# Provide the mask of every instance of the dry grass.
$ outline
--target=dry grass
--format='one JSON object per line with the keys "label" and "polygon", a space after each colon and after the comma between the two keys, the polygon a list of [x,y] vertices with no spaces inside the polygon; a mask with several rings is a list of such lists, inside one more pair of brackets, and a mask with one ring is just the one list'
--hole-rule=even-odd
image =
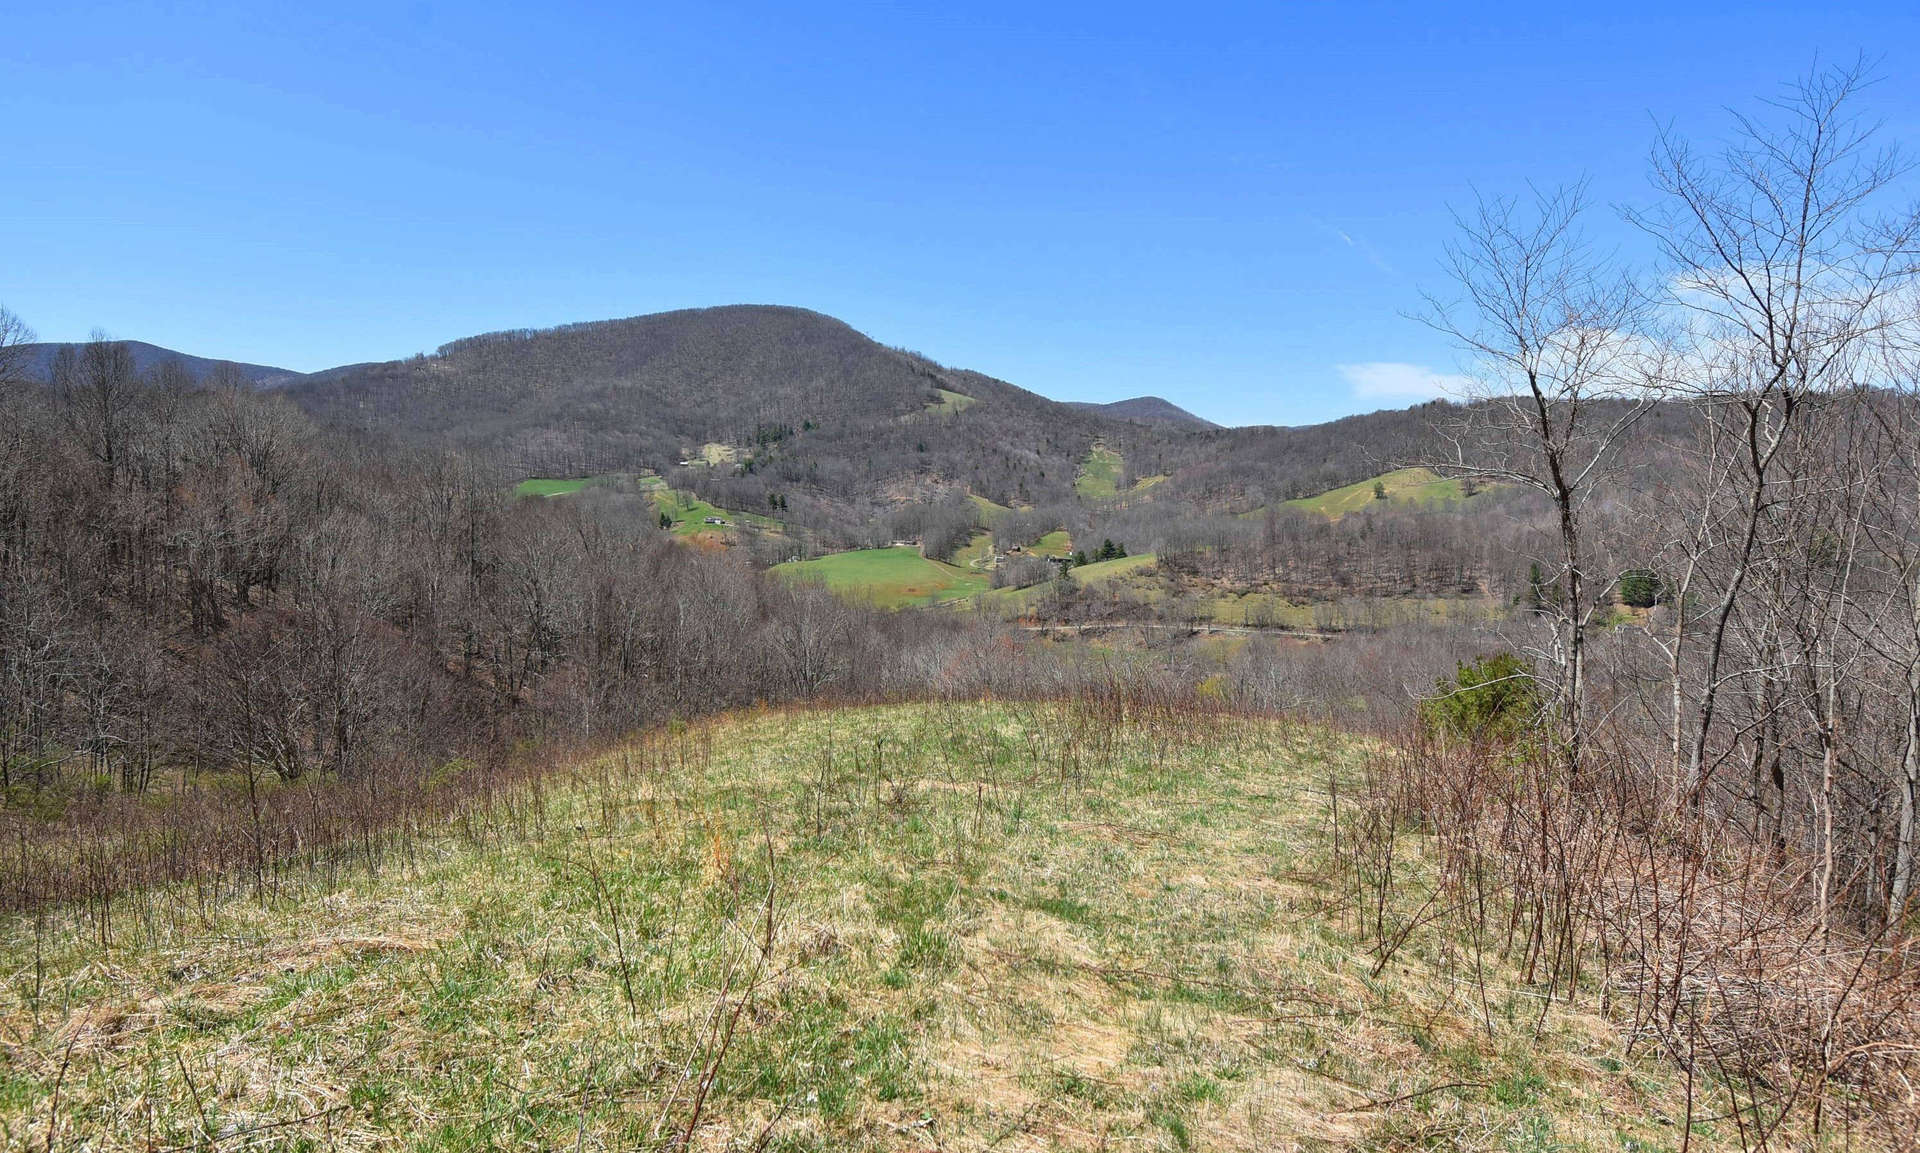
{"label": "dry grass", "polygon": [[[1668,1063],[1624,1055],[1615,1025],[1585,1011],[1549,1010],[1507,973],[1493,973],[1484,1003],[1447,936],[1416,933],[1378,976],[1353,912],[1335,905],[1327,818],[1330,784],[1355,778],[1366,749],[1353,740],[1277,723],[1147,714],[1124,722],[1092,708],[967,704],[756,713],[673,732],[580,766],[574,786],[552,791],[541,821],[426,831],[384,871],[283,889],[279,901],[147,901],[102,952],[80,914],[0,924],[0,1125],[7,1148],[113,1149],[621,1149],[674,1147],[684,1133],[700,1149],[1676,1149],[1677,1083]],[[1726,1147],[1733,1134],[1701,1124],[1692,1148]]]}

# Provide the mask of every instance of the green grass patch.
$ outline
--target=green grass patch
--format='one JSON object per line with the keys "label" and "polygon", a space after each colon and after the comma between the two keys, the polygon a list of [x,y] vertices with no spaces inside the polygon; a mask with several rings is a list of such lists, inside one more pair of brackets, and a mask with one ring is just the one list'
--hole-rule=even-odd
{"label": "green grass patch", "polygon": [[991,532],[984,532],[975,533],[969,543],[953,555],[951,566],[970,572],[989,572],[995,553]]}
{"label": "green grass patch", "polygon": [[[776,532],[785,528],[779,520],[762,514],[723,509],[699,498],[690,492],[669,488],[655,477],[654,483],[645,486],[657,512],[666,514],[672,521],[671,531],[676,535],[687,536],[708,532],[727,532],[733,529],[748,527],[765,532]],[[707,523],[708,518],[715,518],[726,523],[718,525]]]}
{"label": "green grass patch", "polygon": [[1095,501],[1112,499],[1118,495],[1120,480],[1123,474],[1123,459],[1120,454],[1102,445],[1096,444],[1080,466],[1075,481],[1075,491],[1084,500]]}
{"label": "green grass patch", "polygon": [[978,398],[942,388],[936,390],[940,399],[927,403],[926,410],[930,413],[947,415],[959,413],[978,403]]}
{"label": "green grass patch", "polygon": [[1072,551],[1070,534],[1065,530],[1055,530],[1044,535],[1027,548],[1026,552],[1043,557],[1065,557]]}
{"label": "green grass patch", "polygon": [[[1407,507],[1434,508],[1456,505],[1469,499],[1460,480],[1441,478],[1426,468],[1409,468],[1395,471],[1310,497],[1286,501],[1285,506],[1338,519],[1348,513],[1362,510],[1378,503]],[[1385,494],[1384,500],[1376,494],[1376,483]]]}
{"label": "green grass patch", "polygon": [[995,502],[978,494],[969,493],[968,499],[972,502],[979,511],[984,522],[990,525],[1000,516],[1012,511],[1010,507]]}
{"label": "green grass patch", "polygon": [[[1069,576],[1079,587],[1105,589],[1117,586],[1130,586],[1133,579],[1152,566],[1156,558],[1155,554],[1148,553],[1078,566],[1069,570]],[[981,596],[979,604],[982,609],[1005,616],[1020,616],[1033,609],[1051,591],[1052,581],[1028,587],[992,589]]]}
{"label": "green grass patch", "polygon": [[835,593],[870,602],[882,608],[903,608],[965,598],[988,590],[991,577],[985,572],[929,560],[911,546],[847,551],[812,560],[784,563],[769,570],[785,578],[820,582]]}
{"label": "green grass patch", "polygon": [[590,486],[602,483],[611,478],[603,476],[581,478],[529,478],[521,481],[515,488],[515,496],[520,497],[555,497],[575,494]]}

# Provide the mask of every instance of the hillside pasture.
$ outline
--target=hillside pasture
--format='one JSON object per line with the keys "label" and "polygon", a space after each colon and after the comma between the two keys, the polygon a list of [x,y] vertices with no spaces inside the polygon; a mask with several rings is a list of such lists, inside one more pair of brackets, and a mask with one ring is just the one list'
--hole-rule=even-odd
{"label": "hillside pasture", "polygon": [[[1125,557],[1073,567],[1067,572],[1070,579],[1080,588],[1108,589],[1128,587],[1151,568],[1157,557],[1150,553]],[[1005,588],[990,590],[978,601],[983,610],[1007,616],[1020,616],[1030,611],[1050,592],[1052,581],[1022,588]]]}
{"label": "hillside pasture", "polygon": [[978,398],[943,388],[936,389],[938,399],[927,404],[926,409],[928,413],[939,415],[952,415],[963,411],[979,402]]}
{"label": "hillside pasture", "polygon": [[858,550],[774,566],[770,571],[781,578],[820,583],[834,593],[885,608],[901,608],[961,599],[987,591],[991,579],[985,572],[926,559],[912,545]]}
{"label": "hillside pasture", "polygon": [[515,488],[515,496],[520,497],[555,497],[575,494],[588,487],[605,482],[610,478],[603,476],[580,478],[528,478],[519,482]]}
{"label": "hillside pasture", "polygon": [[1457,505],[1470,499],[1461,480],[1442,478],[1426,468],[1408,468],[1393,471],[1317,495],[1285,502],[1285,507],[1321,515],[1337,520],[1348,513],[1363,510],[1382,500],[1375,492],[1375,484],[1381,485],[1385,493],[1384,503],[1400,507],[1437,508]]}
{"label": "hillside pasture", "polygon": [[[653,483],[644,485],[657,511],[668,516],[673,522],[670,531],[676,535],[687,536],[746,527],[765,532],[778,532],[784,527],[782,522],[764,515],[720,508],[688,492],[671,488],[657,478],[648,478]],[[708,517],[715,517],[728,522],[723,527],[706,523]]]}
{"label": "hillside pasture", "polygon": [[975,493],[968,493],[968,499],[979,512],[983,523],[991,526],[997,518],[1013,511],[1009,506],[997,503],[988,498]]}
{"label": "hillside pasture", "polygon": [[1070,534],[1065,530],[1056,530],[1043,535],[1025,550],[1029,553],[1043,557],[1065,557],[1072,551]]}
{"label": "hillside pasture", "polygon": [[1083,500],[1092,501],[1111,500],[1118,495],[1120,481],[1123,475],[1123,458],[1119,453],[1103,445],[1096,444],[1082,462],[1075,479],[1075,491]]}

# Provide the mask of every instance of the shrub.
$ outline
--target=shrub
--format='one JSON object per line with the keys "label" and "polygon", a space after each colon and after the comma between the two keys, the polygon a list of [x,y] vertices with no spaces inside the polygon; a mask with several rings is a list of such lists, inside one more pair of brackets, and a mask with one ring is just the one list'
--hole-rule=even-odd
{"label": "shrub", "polygon": [[1434,695],[1421,703],[1418,716],[1423,729],[1432,734],[1463,741],[1507,743],[1517,738],[1531,725],[1541,710],[1540,688],[1529,662],[1511,653],[1502,652],[1458,664],[1455,675],[1436,679]]}
{"label": "shrub", "polygon": [[1647,569],[1634,569],[1621,574],[1618,584],[1619,600],[1624,605],[1639,608],[1651,608],[1662,599],[1662,584],[1656,573]]}

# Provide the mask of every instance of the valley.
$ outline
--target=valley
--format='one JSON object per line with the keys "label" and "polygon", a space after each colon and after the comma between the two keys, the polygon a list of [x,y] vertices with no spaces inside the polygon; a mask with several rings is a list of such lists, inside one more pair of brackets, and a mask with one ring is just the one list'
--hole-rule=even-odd
{"label": "valley", "polygon": [[[1552,149],[1512,149],[1535,121],[1578,157],[1623,155],[1604,97],[1661,65],[1634,20],[1631,65],[1563,87],[1508,84],[1534,31],[1465,66],[1419,21],[1395,17],[1439,80],[1413,88],[1382,46],[1278,31],[1142,38],[1116,14],[1013,45],[1000,18],[948,13],[922,40],[980,39],[929,69],[917,38],[818,55],[822,25],[911,23],[913,12],[725,15],[707,53],[671,39],[704,12],[502,14],[480,6],[381,21],[292,11],[178,38],[199,16],[131,12],[8,61],[61,134],[22,119],[26,178],[0,191],[29,227],[7,253],[61,337],[124,318],[188,350],[109,336],[47,341],[0,307],[0,1145],[26,1153],[535,1150],[772,1153],[1089,1150],[1897,1153],[1920,1127],[1920,278],[1910,174],[1880,132],[1906,123],[1870,61],[1813,66],[1697,146],[1658,120],[1641,182],[1533,179]],[[1483,195],[1450,101],[1486,89]],[[202,114],[240,92],[262,107],[255,132]],[[300,50],[242,78],[267,26]],[[1072,57],[1070,101],[1019,99]],[[725,302],[771,295],[837,303],[876,331],[804,306]],[[813,69],[870,91],[839,103],[799,83]],[[1270,142],[1309,129],[1360,168]],[[700,108],[640,93],[681,67]],[[309,368],[517,320],[413,354]],[[887,342],[925,338],[1022,382]],[[210,146],[148,157],[179,120]],[[466,31],[491,19],[512,32],[482,53]]]}

